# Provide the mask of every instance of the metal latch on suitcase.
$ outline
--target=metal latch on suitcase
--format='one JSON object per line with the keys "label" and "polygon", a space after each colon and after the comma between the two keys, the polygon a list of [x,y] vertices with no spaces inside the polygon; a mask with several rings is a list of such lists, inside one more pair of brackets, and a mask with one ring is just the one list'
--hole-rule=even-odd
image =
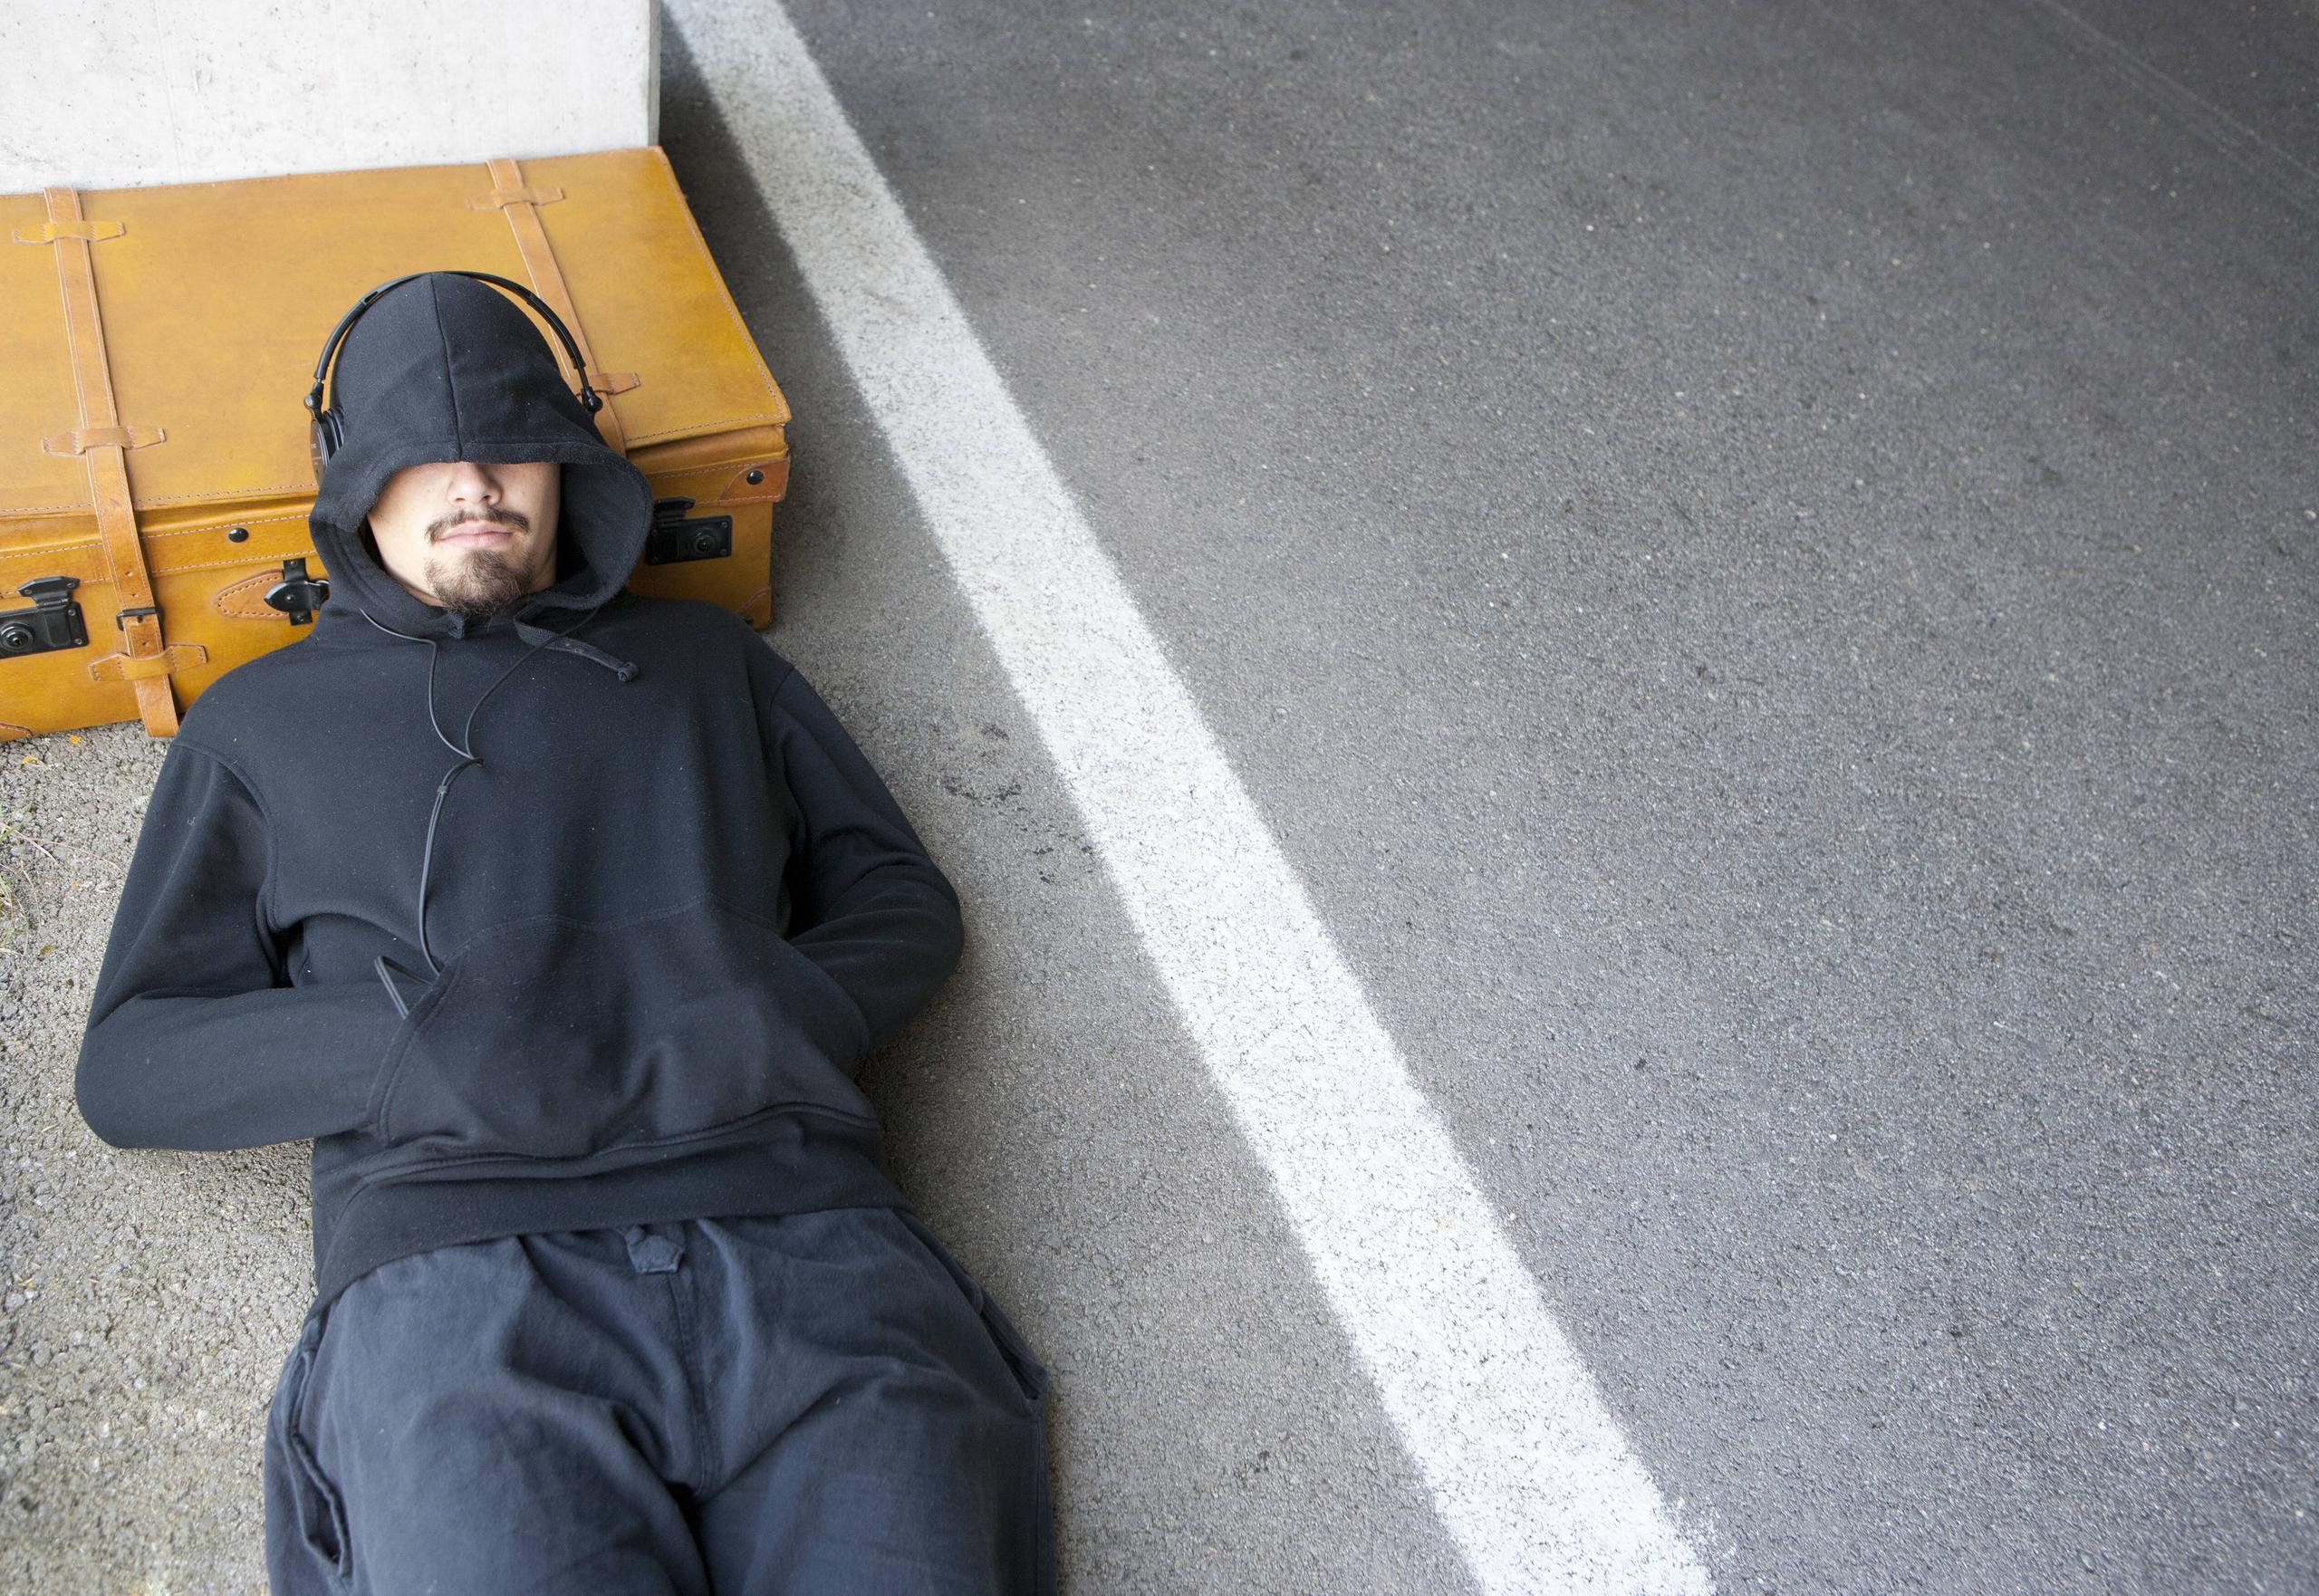
{"label": "metal latch on suitcase", "polygon": [[18,595],[34,600],[35,609],[0,611],[0,656],[14,656],[86,647],[88,639],[82,606],[70,595],[81,579],[58,573],[34,579],[17,588]]}
{"label": "metal latch on suitcase", "polygon": [[315,611],[327,601],[331,584],[326,578],[307,573],[304,555],[285,559],[283,568],[283,580],[268,589],[264,596],[266,604],[284,612],[293,625],[304,625],[312,622]]}
{"label": "metal latch on suitcase", "polygon": [[645,563],[654,564],[729,557],[732,552],[732,518],[728,514],[689,518],[686,514],[696,502],[688,496],[656,499],[645,553]]}

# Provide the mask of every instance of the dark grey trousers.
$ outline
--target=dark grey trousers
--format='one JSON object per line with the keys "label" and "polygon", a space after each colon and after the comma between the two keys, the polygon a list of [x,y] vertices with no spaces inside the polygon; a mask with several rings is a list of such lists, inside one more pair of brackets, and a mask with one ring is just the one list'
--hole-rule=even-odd
{"label": "dark grey trousers", "polygon": [[910,1209],[862,1208],[532,1234],[419,1253],[370,1271],[309,1315],[278,1379],[264,1444],[265,1547],[272,1596],[767,1596],[771,1593],[1050,1593],[1055,1582],[1044,1428],[1047,1372],[1006,1317]]}

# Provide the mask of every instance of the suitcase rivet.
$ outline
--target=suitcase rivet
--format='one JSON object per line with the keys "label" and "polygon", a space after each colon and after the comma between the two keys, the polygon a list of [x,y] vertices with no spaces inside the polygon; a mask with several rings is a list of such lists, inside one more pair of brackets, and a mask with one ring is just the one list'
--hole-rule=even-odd
{"label": "suitcase rivet", "polygon": [[746,473],[746,480],[748,484],[755,485],[762,483],[764,479],[764,473],[762,469],[752,468]]}
{"label": "suitcase rivet", "polygon": [[230,529],[226,534],[229,541],[237,542],[246,541],[250,535],[249,529],[245,526],[237,525]]}

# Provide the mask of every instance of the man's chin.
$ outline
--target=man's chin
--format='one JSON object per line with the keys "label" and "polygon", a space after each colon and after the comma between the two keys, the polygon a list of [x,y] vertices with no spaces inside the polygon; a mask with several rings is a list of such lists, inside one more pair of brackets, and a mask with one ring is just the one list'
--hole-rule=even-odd
{"label": "man's chin", "polygon": [[507,584],[459,582],[436,585],[434,591],[440,607],[459,611],[476,620],[514,610],[526,595],[526,589],[511,582]]}

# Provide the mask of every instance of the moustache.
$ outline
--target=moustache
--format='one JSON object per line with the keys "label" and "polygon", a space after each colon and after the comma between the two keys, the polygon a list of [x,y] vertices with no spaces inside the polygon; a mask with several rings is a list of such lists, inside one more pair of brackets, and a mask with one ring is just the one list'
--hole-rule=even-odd
{"label": "moustache", "polygon": [[438,539],[460,526],[474,524],[499,524],[519,534],[529,533],[532,522],[523,512],[510,508],[493,513],[462,513],[443,518],[429,524],[428,529],[430,541]]}

